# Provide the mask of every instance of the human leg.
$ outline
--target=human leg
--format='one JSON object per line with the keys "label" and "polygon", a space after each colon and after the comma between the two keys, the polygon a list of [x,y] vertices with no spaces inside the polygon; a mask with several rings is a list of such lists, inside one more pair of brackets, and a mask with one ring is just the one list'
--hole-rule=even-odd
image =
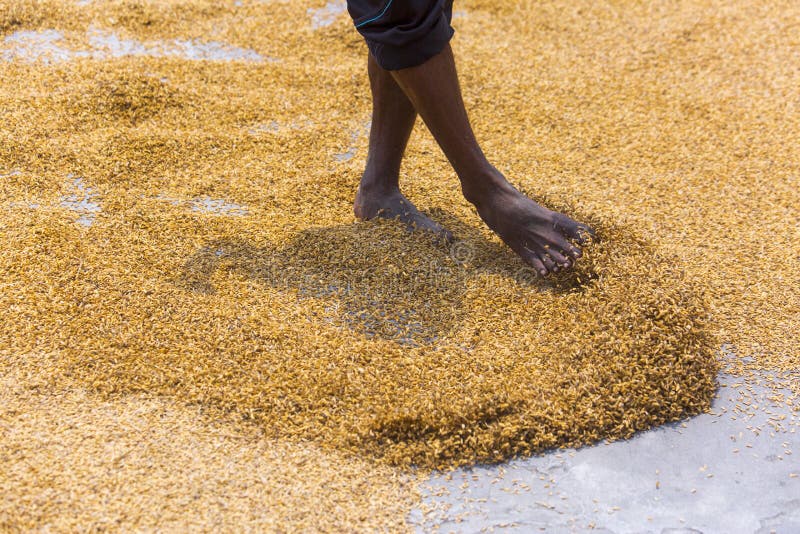
{"label": "human leg", "polygon": [[472,131],[462,99],[452,52],[448,43],[441,52],[421,65],[390,72],[423,119],[459,176],[465,198],[474,204],[481,218],[511,248],[542,275],[570,266],[581,254],[581,249],[572,242],[582,243],[585,233],[592,233],[591,229],[563,214],[546,209],[518,191],[487,161]]}
{"label": "human leg", "polygon": [[371,53],[368,60],[368,70],[373,102],[373,108],[367,162],[355,199],[354,208],[355,215],[361,219],[370,219],[380,217],[402,220],[410,229],[422,229],[435,232],[448,240],[452,240],[452,235],[435,222],[420,212],[401,192],[399,186],[399,175],[402,158],[417,116],[415,109],[389,72],[380,67]]}
{"label": "human leg", "polygon": [[592,229],[562,214],[548,210],[519,192],[487,161],[472,131],[462,99],[454,60],[448,43],[453,32],[449,24],[452,14],[452,0],[406,0],[400,3],[389,0],[348,0],[348,8],[358,30],[364,37],[372,54],[381,67],[389,71],[416,111],[420,114],[459,176],[465,198],[474,204],[481,218],[513,250],[542,275],[570,266],[581,254],[580,245]]}

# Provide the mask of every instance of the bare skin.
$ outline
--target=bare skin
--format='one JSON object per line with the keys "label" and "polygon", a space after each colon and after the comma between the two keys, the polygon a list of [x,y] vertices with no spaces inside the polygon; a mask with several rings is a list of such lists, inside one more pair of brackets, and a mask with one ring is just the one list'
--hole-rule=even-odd
{"label": "bare skin", "polygon": [[359,219],[366,220],[378,217],[401,220],[411,230],[428,230],[450,242],[453,238],[452,234],[417,209],[415,205],[402,194],[399,188],[399,175],[402,158],[417,117],[416,110],[392,77],[389,72],[379,67],[374,57],[370,53],[368,63],[368,70],[372,92],[373,108],[367,163],[354,201],[354,213]]}
{"label": "bare skin", "polygon": [[499,237],[541,276],[570,267],[581,254],[580,245],[585,242],[585,236],[594,234],[592,229],[564,215],[545,208],[524,195],[511,185],[500,172],[489,163],[475,138],[464,107],[452,52],[449,45],[437,55],[419,66],[395,71],[385,71],[370,57],[369,71],[373,97],[373,118],[367,166],[356,197],[355,215],[364,219],[381,216],[401,219],[411,227],[428,229],[437,232],[446,232],[438,224],[421,214],[400,192],[398,183],[400,163],[417,113],[421,116],[458,175],[465,198],[475,206],[480,217]]}

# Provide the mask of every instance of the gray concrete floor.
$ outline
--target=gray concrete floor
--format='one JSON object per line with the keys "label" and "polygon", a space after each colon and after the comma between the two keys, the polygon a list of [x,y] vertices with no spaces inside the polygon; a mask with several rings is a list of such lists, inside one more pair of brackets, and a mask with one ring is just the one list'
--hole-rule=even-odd
{"label": "gray concrete floor", "polygon": [[578,449],[566,449],[490,467],[480,467],[436,474],[423,486],[423,504],[408,516],[419,532],[517,532],[688,533],[754,533],[800,534],[800,412],[786,400],[778,400],[773,389],[724,375],[711,413],[645,432],[627,440]]}

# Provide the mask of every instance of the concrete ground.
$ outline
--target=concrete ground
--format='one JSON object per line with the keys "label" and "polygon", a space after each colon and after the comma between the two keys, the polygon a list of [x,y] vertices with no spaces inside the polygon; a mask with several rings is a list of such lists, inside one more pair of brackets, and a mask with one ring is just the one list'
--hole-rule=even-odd
{"label": "concrete ground", "polygon": [[501,465],[436,474],[423,487],[423,505],[411,513],[409,520],[421,532],[521,532],[684,533],[755,533],[800,534],[800,414],[797,407],[777,397],[772,389],[725,375],[719,377],[721,386],[711,412],[685,421],[644,432],[628,440],[578,449],[566,449]]}
{"label": "concrete ground", "polygon": [[[647,223],[661,230],[668,247],[682,241],[687,262],[718,261],[728,288],[759,286],[760,299],[740,294],[741,309],[754,309],[770,321],[777,316],[787,333],[792,302],[768,282],[774,278],[791,289],[792,264],[778,260],[793,257],[791,226],[784,222],[793,197],[780,188],[795,176],[792,158],[785,162],[782,139],[792,139],[794,85],[791,65],[796,54],[792,13],[767,5],[760,11],[746,2],[715,7],[687,2],[653,10],[669,17],[648,19],[622,9],[616,17],[598,19],[596,47],[561,47],[570,35],[563,27],[541,26],[542,48],[533,48],[549,70],[542,86],[565,92],[559,63],[587,70],[573,91],[581,103],[574,113],[561,113],[555,105],[541,107],[556,140],[563,139],[571,161],[579,161],[585,146],[597,150],[585,116],[603,123],[606,115],[634,134],[628,140],[648,163],[626,162],[616,168],[607,162],[626,145],[610,141],[597,158],[586,157],[581,175],[600,176],[624,170],[603,188],[603,194],[630,203],[629,218],[649,207]],[[733,533],[800,533],[800,445],[798,408],[776,400],[769,389],[723,375],[712,413],[642,433],[629,440],[572,450],[563,450],[499,465],[436,474],[422,487],[423,501],[407,518],[418,531]],[[228,427],[208,428],[196,413],[175,406],[141,401],[134,407],[103,402],[87,410],[89,399],[30,393],[34,405],[6,386],[0,392],[24,407],[0,403],[19,428],[24,424],[39,441],[24,443],[25,463],[6,453],[3,500],[13,493],[40,503],[29,510],[81,524],[137,528],[181,528],[230,520],[255,529],[298,524],[312,514],[326,519],[305,528],[332,529],[329,518],[392,515],[382,500],[389,493],[396,504],[403,494],[384,472],[328,456],[323,451],[243,439]],[[0,61],[38,61],[55,63],[77,58],[103,60],[134,56],[275,63],[283,60],[215,41],[199,44],[193,39],[135,40],[98,27],[82,31],[83,49],[62,44],[63,33],[54,29],[32,30],[24,27],[4,36],[0,46]],[[630,94],[615,95],[599,114],[588,104],[592,97],[610,94],[581,87],[625,86],[598,75],[597,58],[613,60],[604,68],[642,91],[652,84],[664,93],[643,91],[642,98],[670,103],[648,111],[682,126],[656,129],[632,119]],[[76,223],[89,227],[104,208],[89,183],[70,174],[60,206],[78,213]],[[160,196],[160,201],[181,203],[192,211],[239,216],[248,208],[222,199]],[[711,204],[705,177],[716,176],[725,193],[741,200],[735,223],[715,214],[723,204]],[[307,11],[311,28],[326,28],[345,15],[345,0],[332,0]],[[493,13],[478,13],[460,34],[476,42],[462,41],[462,51],[487,46],[477,38],[491,34]],[[639,197],[625,178],[643,173],[665,200],[661,210]],[[706,226],[722,235],[738,233],[743,254],[732,263],[711,252],[727,251],[726,243],[707,238]],[[29,470],[44,490],[14,489],[11,469]],[[683,201],[673,217],[674,199],[656,178],[673,175]],[[276,133],[281,126],[275,121],[253,126],[252,132]],[[751,276],[743,286],[733,282],[741,261]],[[352,160],[356,149],[352,146],[331,157],[342,163]],[[765,255],[778,264],[761,275],[758,264]],[[746,186],[722,178],[747,171]],[[566,14],[564,25],[594,18]],[[649,159],[645,144],[665,141]],[[350,135],[351,145],[368,130],[365,124]],[[272,50],[271,41],[263,40],[259,49]],[[659,60],[671,68],[653,71]],[[679,177],[676,168],[693,170]],[[28,440],[19,432],[15,444]],[[700,220],[692,209],[708,214]],[[547,150],[563,149],[554,142]]]}

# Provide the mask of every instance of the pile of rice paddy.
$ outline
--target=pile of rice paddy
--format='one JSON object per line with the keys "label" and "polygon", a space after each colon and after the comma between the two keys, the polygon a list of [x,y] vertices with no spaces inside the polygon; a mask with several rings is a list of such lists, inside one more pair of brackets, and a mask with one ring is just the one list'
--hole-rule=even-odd
{"label": "pile of rice paddy", "polygon": [[309,444],[270,439],[256,427],[211,419],[201,409],[162,397],[134,395],[102,400],[82,389],[60,388],[42,382],[45,359],[28,356],[15,360],[13,369],[5,368],[0,383],[0,426],[2,437],[0,491],[5,496],[0,506],[0,528],[5,532],[53,531],[212,530],[236,531],[246,527],[261,531],[281,531],[289,524],[311,531],[398,531],[404,527],[404,517],[414,501],[413,478],[388,467]]}
{"label": "pile of rice paddy", "polygon": [[[3,374],[17,373],[22,359],[35,358],[38,389],[78,388],[101,404],[145,397],[201,408],[212,421],[262,430],[271,441],[337,458],[353,454],[367,463],[444,468],[621,436],[707,409],[715,388],[716,354],[723,340],[739,349],[732,370],[769,369],[781,380],[800,368],[793,340],[800,316],[798,172],[798,46],[790,30],[799,13],[793,4],[690,2],[673,5],[463,1],[457,4],[455,47],[466,100],[479,138],[495,164],[530,195],[596,226],[601,237],[571,275],[539,281],[487,230],[461,196],[454,174],[423,126],[415,131],[400,181],[409,197],[455,233],[459,243],[450,249],[389,222],[354,222],[351,202],[364,159],[370,106],[363,45],[344,15],[317,29],[309,21],[323,2],[13,2],[0,9],[0,144],[3,326],[0,341]],[[359,476],[328,465],[329,478]]]}

